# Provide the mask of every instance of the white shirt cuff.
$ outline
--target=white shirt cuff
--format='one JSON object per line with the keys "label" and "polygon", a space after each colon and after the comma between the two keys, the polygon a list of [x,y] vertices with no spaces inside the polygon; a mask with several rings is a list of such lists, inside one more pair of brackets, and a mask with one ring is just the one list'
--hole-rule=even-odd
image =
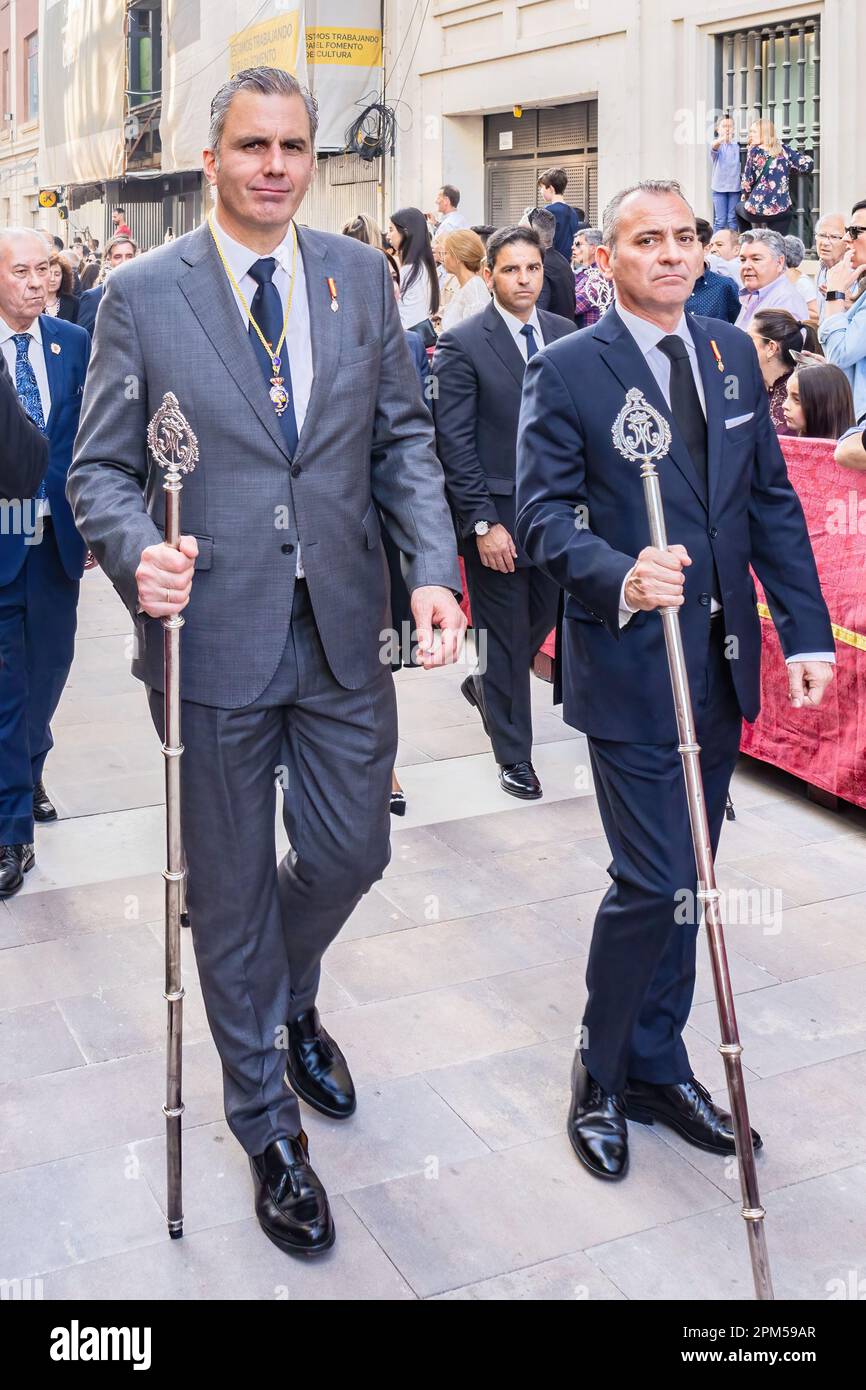
{"label": "white shirt cuff", "polygon": [[625,597],[626,584],[633,574],[635,566],[633,566],[626,575],[621,588],[619,602],[619,625],[620,629],[624,628],[635,614],[639,610],[630,606]]}
{"label": "white shirt cuff", "polygon": [[835,652],[819,652],[815,653],[799,653],[786,658],[786,664],[790,664],[794,662],[820,661],[835,664],[836,658]]}

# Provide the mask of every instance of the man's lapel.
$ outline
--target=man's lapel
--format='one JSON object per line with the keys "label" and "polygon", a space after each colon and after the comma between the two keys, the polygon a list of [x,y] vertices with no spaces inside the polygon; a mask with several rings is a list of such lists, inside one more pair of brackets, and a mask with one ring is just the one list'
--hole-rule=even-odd
{"label": "man's lapel", "polygon": [[508,327],[492,302],[483,311],[483,325],[489,336],[490,345],[510,372],[518,384],[522,388],[526,364],[519,350]]}
{"label": "man's lapel", "polygon": [[41,315],[39,319],[49,392],[51,406],[46,424],[46,433],[49,438],[53,438],[53,431],[60,416],[60,409],[66,389],[66,362],[54,321],[50,315]]}
{"label": "man's lapel", "polygon": [[257,358],[250,348],[237,305],[208,226],[204,224],[189,240],[182,257],[190,268],[178,278],[179,287],[242,394],[261,420],[275,444],[286,457],[290,457],[287,442],[270,398]]}
{"label": "man's lapel", "polygon": [[639,387],[647,401],[671,423],[672,438],[668,457],[678,468],[695,492],[702,504],[706,507],[707,499],[703,485],[669,407],[643,354],[623,321],[612,307],[596,325],[595,336],[605,343],[601,356],[622,386],[625,392],[634,387]]}
{"label": "man's lapel", "polygon": [[[338,261],[333,243],[313,230],[305,227],[299,231],[299,244],[303,261],[309,312],[314,376],[308,406],[295,455],[296,460],[303,453],[336,378],[342,339],[343,309],[331,310],[332,301],[340,305],[341,295],[346,288],[342,282],[341,265]],[[335,302],[327,282],[333,280],[335,290]]]}

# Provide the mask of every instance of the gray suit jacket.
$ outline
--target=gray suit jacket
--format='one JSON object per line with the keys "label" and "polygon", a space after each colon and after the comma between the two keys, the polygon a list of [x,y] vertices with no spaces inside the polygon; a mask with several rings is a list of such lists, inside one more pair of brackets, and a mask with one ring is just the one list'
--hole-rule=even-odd
{"label": "gray suit jacket", "polygon": [[[102,299],[68,491],[77,526],[134,617],[137,604],[135,572],[143,548],[159,541],[164,519],[161,473],[146,453],[146,426],[168,390],[173,391],[199,440],[200,462],[185,479],[181,499],[181,531],[197,536],[199,554],[182,636],[182,694],[185,699],[222,708],[238,708],[258,699],[278,666],[288,636],[298,539],[315,617],[330,669],[344,688],[360,689],[380,670],[381,631],[388,626],[388,581],[377,507],[404,559],[408,588],[435,583],[460,591],[455,542],[431,425],[399,321],[388,267],[383,255],[347,237],[300,229],[311,322],[314,384],[298,446],[292,459],[209,230],[205,225],[113,273]],[[160,620],[138,615],[133,673],[157,689],[163,689],[163,640]],[[336,281],[340,311],[332,312],[327,278]]]}

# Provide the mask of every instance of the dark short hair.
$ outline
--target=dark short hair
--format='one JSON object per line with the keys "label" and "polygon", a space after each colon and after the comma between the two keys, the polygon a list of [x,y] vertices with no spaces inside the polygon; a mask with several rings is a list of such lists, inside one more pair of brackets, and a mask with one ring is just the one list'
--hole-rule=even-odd
{"label": "dark short hair", "polygon": [[538,184],[547,187],[551,187],[557,195],[562,195],[568,183],[568,176],[565,170],[560,167],[553,167],[542,172],[538,179]]}
{"label": "dark short hair", "polygon": [[491,271],[495,269],[495,265],[501,250],[512,244],[524,243],[532,246],[537,249],[542,260],[544,259],[544,253],[538,233],[531,227],[514,226],[501,228],[492,233],[487,242],[487,266]]}
{"label": "dark short hair", "polygon": [[696,218],[696,231],[698,239],[703,247],[707,247],[713,236],[713,229],[710,223],[706,219],[700,218]]}
{"label": "dark short hair", "polygon": [[490,237],[496,229],[493,225],[487,224],[479,224],[471,227],[471,230],[475,232],[482,240],[486,245]]}
{"label": "dark short hair", "polygon": [[528,218],[531,227],[538,232],[543,249],[547,249],[553,245],[557,226],[555,214],[548,208],[533,208],[529,213]]}
{"label": "dark short hair", "polygon": [[866,209],[866,199],[859,201],[855,203],[852,209],[851,214],[852,215],[859,211]]}
{"label": "dark short hair", "polygon": [[450,202],[455,209],[459,205],[460,197],[460,190],[454,186],[449,184],[443,184],[440,191]]}
{"label": "dark short hair", "polygon": [[126,215],[125,214],[125,208],[121,205],[115,205],[114,212]]}

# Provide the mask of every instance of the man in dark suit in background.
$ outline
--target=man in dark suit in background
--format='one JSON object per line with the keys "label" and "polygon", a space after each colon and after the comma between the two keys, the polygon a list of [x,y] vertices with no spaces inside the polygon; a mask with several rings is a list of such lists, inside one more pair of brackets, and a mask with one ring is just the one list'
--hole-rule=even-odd
{"label": "man in dark suit in background", "polygon": [[48,471],[29,497],[22,498],[21,525],[0,535],[0,899],[17,892],[34,861],[34,819],[45,822],[57,818],[42,782],[43,765],[53,743],[49,726],[63,690],[73,658],[79,583],[84,568],[85,546],[77,532],[64,491],[77,428],[90,347],[86,333],[77,326],[41,313],[48,285],[49,257],[44,238],[30,230],[0,232],[0,350],[22,406],[48,443]]}
{"label": "man in dark suit in background", "polygon": [[[599,1178],[622,1178],[628,1166],[627,1118],[667,1124],[696,1146],[718,1153],[735,1152],[731,1121],[694,1077],[682,1037],[694,992],[697,877],[659,607],[678,608],[701,755],[708,818],[714,850],[720,834],[728,785],[737,759],[742,719],[755,720],[760,704],[761,635],[750,565],[762,581],[787,663],[791,708],[817,706],[832,675],[833,637],[800,504],[787,476],[753,345],[739,330],[718,320],[684,315],[683,308],[704,260],[693,213],[676,184],[652,181],[620,193],[606,209],[598,263],[614,280],[617,302],[595,326],[549,348],[527,368],[518,444],[516,533],[531,559],[566,591],[563,635],[565,719],[587,734],[597,797],[612,856],[611,885],[597,915],[587,970],[588,998],[573,1074],[569,1137],[580,1161]],[[622,453],[632,388],[638,388],[660,431],[669,423],[671,440],[658,465],[670,544],[665,552],[647,545],[648,526],[638,465]],[[575,527],[576,509],[586,509],[588,526]]]}
{"label": "man in dark suit in background", "polygon": [[550,209],[540,208],[531,211],[529,215],[530,226],[538,233],[544,255],[544,279],[538,302],[538,308],[573,321],[575,317],[575,275],[569,262],[553,245],[557,227],[556,220]]}
{"label": "man in dark suit in background", "polygon": [[514,541],[515,451],[523,378],[527,360],[546,344],[575,331],[574,323],[535,308],[543,281],[543,254],[538,234],[532,228],[501,228],[488,240],[484,277],[494,302],[438,339],[432,370],[437,383],[433,399],[438,449],[465,563],[474,628],[485,635],[479,643],[480,668],[462,683],[463,696],[480,711],[500,770],[500,784],[510,795],[535,800],[543,793],[531,761],[532,741],[530,670],[533,657],[556,620],[558,587],[535,567]]}
{"label": "man in dark suit in background", "polygon": [[[80,295],[77,323],[93,337],[96,317],[105,289],[105,279],[99,283]],[[132,260],[138,253],[138,246],[129,236],[116,236],[107,242],[103,264],[107,267],[107,274],[128,261]]]}
{"label": "man in dark suit in background", "polygon": [[21,405],[6,364],[5,356],[0,353],[0,452],[0,501],[13,502],[31,498],[38,489],[44,476],[48,461],[48,445],[44,434],[32,423]]}

